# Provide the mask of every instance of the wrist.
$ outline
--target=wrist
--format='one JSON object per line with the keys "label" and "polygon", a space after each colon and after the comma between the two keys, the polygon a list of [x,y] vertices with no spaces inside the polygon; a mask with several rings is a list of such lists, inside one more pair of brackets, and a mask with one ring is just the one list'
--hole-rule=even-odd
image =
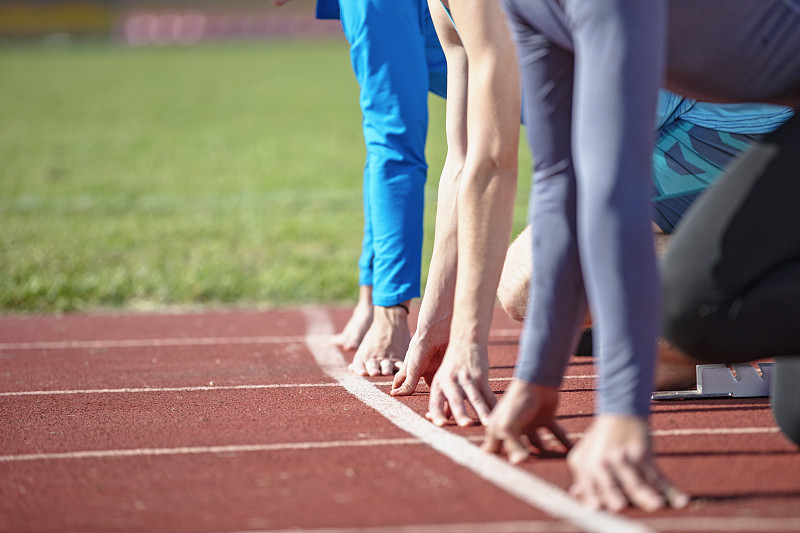
{"label": "wrist", "polygon": [[405,314],[410,314],[410,310],[407,304],[403,303],[398,303],[393,305],[387,306],[384,307],[388,309],[398,308],[402,309],[407,313]]}
{"label": "wrist", "polygon": [[392,322],[406,321],[410,311],[409,305],[410,301],[406,301],[391,305],[385,306],[374,305],[374,316],[377,318],[382,318],[387,321]]}

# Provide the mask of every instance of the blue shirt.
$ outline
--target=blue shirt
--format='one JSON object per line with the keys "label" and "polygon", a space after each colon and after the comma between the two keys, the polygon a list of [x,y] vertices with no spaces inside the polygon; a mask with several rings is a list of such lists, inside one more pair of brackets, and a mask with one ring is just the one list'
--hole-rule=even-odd
{"label": "blue shirt", "polygon": [[793,110],[787,107],[777,105],[756,103],[726,104],[701,102],[680,96],[662,89],[659,94],[656,129],[676,120],[681,120],[707,128],[731,133],[750,134],[758,134],[769,133],[793,116]]}
{"label": "blue shirt", "polygon": [[321,19],[340,19],[339,3],[338,0],[317,0],[316,9],[316,18]]}

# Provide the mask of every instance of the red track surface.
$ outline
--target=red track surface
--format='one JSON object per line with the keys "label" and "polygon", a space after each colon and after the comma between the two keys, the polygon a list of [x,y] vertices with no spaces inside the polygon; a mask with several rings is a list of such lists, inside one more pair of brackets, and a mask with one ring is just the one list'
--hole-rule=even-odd
{"label": "red track surface", "polygon": [[[480,465],[461,466],[418,440],[348,392],[321,369],[308,344],[309,316],[299,309],[150,315],[130,314],[0,318],[0,531],[244,531],[289,529],[339,531],[579,531],[569,520],[556,519],[477,475]],[[648,514],[637,511],[625,512],[626,523],[643,531],[800,531],[800,452],[776,430],[767,399],[673,401],[655,404],[652,424],[659,465],[672,480],[696,497],[689,509]],[[586,429],[592,415],[595,379],[592,360],[575,358],[568,371],[560,410],[563,426],[574,435]],[[519,327],[497,312],[490,349],[494,390],[501,395],[512,373]],[[520,468],[564,490],[570,483],[563,455],[530,458]],[[411,397],[396,400],[422,415],[427,407],[427,387]],[[339,328],[347,318],[347,309],[326,309],[328,319]],[[452,427],[448,431],[478,442],[482,429]],[[380,391],[388,391],[388,378],[370,378]]]}

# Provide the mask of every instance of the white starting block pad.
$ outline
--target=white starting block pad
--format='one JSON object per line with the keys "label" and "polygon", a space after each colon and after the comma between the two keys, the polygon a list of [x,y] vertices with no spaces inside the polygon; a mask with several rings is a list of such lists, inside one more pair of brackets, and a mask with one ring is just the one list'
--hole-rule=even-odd
{"label": "white starting block pad", "polygon": [[767,397],[770,393],[770,385],[774,363],[769,362],[754,364],[736,364],[732,365],[718,364],[697,365],[696,369],[697,381],[697,388],[683,391],[662,391],[652,394],[652,400],[708,399],[715,398],[728,398]]}

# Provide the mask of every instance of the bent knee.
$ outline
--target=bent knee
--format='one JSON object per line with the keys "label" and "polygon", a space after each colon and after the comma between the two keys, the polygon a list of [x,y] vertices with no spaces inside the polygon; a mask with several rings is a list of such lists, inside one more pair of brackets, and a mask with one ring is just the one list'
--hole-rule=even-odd
{"label": "bent knee", "polygon": [[518,291],[511,290],[502,284],[498,287],[497,296],[503,310],[507,313],[509,317],[516,321],[524,322],[526,307],[526,298],[521,298]]}
{"label": "bent knee", "polygon": [[497,297],[506,313],[513,319],[520,322],[524,321],[527,307],[528,295],[532,271],[532,260],[530,236],[530,226],[528,226],[517,237],[508,248],[497,292]]}

